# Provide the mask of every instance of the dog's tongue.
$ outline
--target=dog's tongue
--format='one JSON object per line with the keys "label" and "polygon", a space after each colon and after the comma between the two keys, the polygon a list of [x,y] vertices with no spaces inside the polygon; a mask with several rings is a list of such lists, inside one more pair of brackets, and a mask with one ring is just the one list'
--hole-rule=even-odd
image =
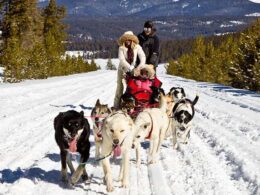
{"label": "dog's tongue", "polygon": [[102,132],[100,130],[97,134],[98,139],[99,138],[102,138]]}
{"label": "dog's tongue", "polygon": [[121,148],[118,144],[114,149],[114,156],[116,157],[121,156]]}
{"label": "dog's tongue", "polygon": [[69,144],[69,151],[74,153],[77,152],[77,140],[75,137]]}

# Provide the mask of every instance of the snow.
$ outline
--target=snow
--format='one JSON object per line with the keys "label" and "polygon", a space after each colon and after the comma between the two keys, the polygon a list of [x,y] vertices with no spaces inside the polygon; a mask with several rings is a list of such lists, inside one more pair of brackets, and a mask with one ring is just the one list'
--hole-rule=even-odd
{"label": "snow", "polygon": [[214,35],[219,36],[225,35],[228,34],[233,34],[235,32],[227,32],[223,33],[214,33]]}
{"label": "snow", "polygon": [[65,55],[67,55],[71,57],[76,57],[76,58],[80,56],[83,57],[83,56],[92,55],[98,52],[99,51],[93,51],[95,52],[91,51],[85,51],[80,50],[76,51],[67,51],[66,50]]}
{"label": "snow", "polygon": [[155,24],[159,24],[166,25],[168,23],[165,21],[154,21]]}
{"label": "snow", "polygon": [[[200,98],[196,106],[196,112],[190,141],[187,145],[183,145],[177,150],[173,150],[170,138],[165,140],[162,146],[158,164],[147,165],[148,142],[142,144],[142,162],[139,170],[135,165],[135,151],[131,151],[130,170],[130,186],[126,190],[119,187],[120,183],[116,181],[119,171],[118,160],[112,160],[112,170],[115,187],[114,195],[128,194],[133,195],[168,194],[260,194],[260,155],[259,151],[260,143],[260,95],[246,90],[240,90],[212,83],[198,82],[165,74],[164,65],[159,65],[158,76],[163,83],[163,88],[167,91],[174,86],[180,86],[184,88],[188,97],[192,99],[199,93]],[[25,81],[17,84],[0,84],[0,125],[0,194],[24,195],[31,194],[43,195],[48,194],[107,194],[103,180],[103,172],[101,167],[94,163],[95,148],[93,134],[90,138],[92,145],[90,158],[86,167],[91,180],[85,183],[80,182],[73,188],[68,188],[60,181],[60,164],[59,149],[54,140],[53,119],[58,113],[71,109],[79,111],[83,110],[88,117],[98,97],[102,103],[107,103],[112,106],[114,94],[116,87],[116,71],[107,71],[103,69],[99,71],[60,77],[55,77],[44,80]],[[96,62],[105,67],[107,60],[97,59]],[[80,156],[75,155],[74,164]]]}
{"label": "snow", "polygon": [[[108,59],[102,59],[98,58],[100,59],[95,59],[95,63],[102,69],[100,70],[106,70],[106,66],[107,66]],[[119,64],[119,60],[116,58],[112,58],[111,60],[113,64],[114,64],[117,68]],[[89,64],[91,61],[92,60],[88,60]]]}
{"label": "snow", "polygon": [[245,22],[241,21],[231,21],[229,22],[233,24],[240,25],[245,24]]}
{"label": "snow", "polygon": [[200,24],[207,25],[209,25],[213,23],[215,21],[207,21],[205,22],[201,21]]}
{"label": "snow", "polygon": [[81,56],[81,58],[84,54],[84,51],[80,51],[82,50],[78,51],[67,51],[66,50],[65,55],[67,55],[71,57],[77,57]]}
{"label": "snow", "polygon": [[183,10],[186,6],[187,7],[191,4],[187,3],[183,3],[182,6]]}
{"label": "snow", "polygon": [[220,28],[232,27],[234,25],[230,24],[222,24],[221,23]]}
{"label": "snow", "polygon": [[248,0],[255,3],[260,3],[260,0]]}
{"label": "snow", "polygon": [[260,13],[256,13],[258,12],[254,13],[244,15],[246,16],[251,17],[260,17]]}

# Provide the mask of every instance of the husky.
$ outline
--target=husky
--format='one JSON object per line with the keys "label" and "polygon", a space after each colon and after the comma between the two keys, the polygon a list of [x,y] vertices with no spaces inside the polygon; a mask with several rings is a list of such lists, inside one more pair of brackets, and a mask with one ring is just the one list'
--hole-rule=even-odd
{"label": "husky", "polygon": [[186,96],[184,89],[180,87],[172,87],[169,92],[168,95],[171,95],[173,98],[174,103],[176,103],[181,99],[185,98]]}
{"label": "husky", "polygon": [[158,108],[153,108],[145,109],[137,115],[136,119],[135,120],[135,126],[136,130],[134,135],[132,147],[134,149],[136,149],[136,158],[137,167],[139,167],[141,162],[140,155],[140,146],[141,148],[140,142],[146,139],[150,141],[148,164],[156,163],[157,161],[157,157],[162,141],[164,140],[165,134],[170,124],[170,120],[167,114],[167,105],[165,97],[161,92],[160,99],[160,107]]}
{"label": "husky", "polygon": [[128,93],[125,93],[121,96],[120,101],[120,109],[123,111],[128,113],[129,114],[133,113],[135,108],[136,101],[134,96],[132,94]]}
{"label": "husky", "polygon": [[[85,168],[85,164],[89,158],[90,148],[89,136],[90,134],[90,127],[87,119],[84,118],[84,111],[79,112],[72,110],[67,111],[59,113],[54,120],[55,138],[56,142],[60,149],[61,165],[61,169],[62,179],[64,182],[68,182],[67,169],[67,163],[69,167],[72,174],[71,179],[71,184],[73,185],[79,181],[80,177],[84,180],[88,180],[88,176]],[[76,172],[71,161],[69,152],[76,152],[80,153],[80,163],[83,163],[77,167]]]}
{"label": "husky", "polygon": [[109,156],[113,153],[115,157],[119,156],[123,156],[122,157],[120,168],[119,180],[121,181],[121,186],[125,188],[129,186],[129,162],[131,146],[133,138],[134,123],[130,116],[126,113],[121,111],[116,111],[118,112],[113,113],[106,118],[103,125],[102,130],[102,138],[101,147],[102,165],[104,173],[104,180],[106,184],[108,193],[114,190],[113,183],[112,174],[110,166]]}
{"label": "husky", "polygon": [[157,104],[159,105],[160,98],[160,94],[161,92],[164,96],[165,94],[164,89],[162,88],[158,88],[153,86],[149,87],[151,88],[152,92],[149,102],[149,104],[154,105],[152,104]]}
{"label": "husky", "polygon": [[108,115],[112,113],[112,109],[107,106],[109,105],[105,104],[101,104],[99,99],[98,99],[94,107],[91,112],[91,117],[93,124],[93,128],[95,144],[96,148],[95,157],[98,158],[100,154],[100,146],[102,139],[102,125],[104,120]]}
{"label": "husky", "polygon": [[194,107],[197,102],[200,96],[196,95],[195,99],[192,101],[187,98],[182,99],[177,102],[174,106],[172,112],[172,130],[173,142],[173,146],[176,150],[178,147],[178,143],[182,143],[187,144],[190,137],[190,132],[192,124],[192,119],[194,118],[195,112]]}

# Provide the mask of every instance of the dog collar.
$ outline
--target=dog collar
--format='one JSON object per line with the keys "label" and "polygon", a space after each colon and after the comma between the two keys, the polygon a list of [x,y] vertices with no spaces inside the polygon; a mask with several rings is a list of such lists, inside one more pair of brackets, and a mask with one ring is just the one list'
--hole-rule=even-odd
{"label": "dog collar", "polygon": [[[112,153],[117,146],[117,145],[112,144],[112,148],[111,152],[107,155],[103,157],[96,159],[95,158],[95,162],[96,160],[97,162],[102,160],[110,156],[111,156]],[[121,147],[122,146],[126,138],[126,136],[121,143],[120,146]]]}

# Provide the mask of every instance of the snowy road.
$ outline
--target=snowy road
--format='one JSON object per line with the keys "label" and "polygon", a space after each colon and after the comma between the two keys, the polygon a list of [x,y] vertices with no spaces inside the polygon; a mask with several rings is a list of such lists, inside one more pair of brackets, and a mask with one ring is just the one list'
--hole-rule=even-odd
{"label": "snowy road", "polygon": [[[141,168],[137,169],[135,165],[135,154],[132,150],[131,158],[130,185],[129,189],[121,189],[116,179],[119,172],[118,160],[113,160],[112,168],[116,189],[112,194],[148,195],[153,194],[206,194],[260,194],[260,95],[247,91],[234,89],[214,84],[196,82],[159,73],[159,77],[163,82],[163,88],[167,91],[174,86],[180,86],[184,88],[189,98],[193,99],[197,93],[201,96],[196,107],[196,112],[189,145],[182,145],[179,150],[173,150],[170,140],[165,140],[160,155],[160,161],[157,165],[147,166],[147,143],[143,143]],[[108,194],[102,181],[103,173],[101,167],[94,163],[94,149],[93,136],[91,136],[92,147],[90,160],[86,167],[91,178],[89,182],[77,184],[74,189],[67,189],[60,180],[60,163],[59,150],[54,140],[53,119],[59,112],[71,109],[84,110],[86,116],[90,115],[90,112],[98,97],[104,103],[112,104],[115,90],[116,76],[116,71],[100,71],[70,76],[53,78],[46,80],[28,81],[18,84],[0,84],[0,194],[56,194]]]}

